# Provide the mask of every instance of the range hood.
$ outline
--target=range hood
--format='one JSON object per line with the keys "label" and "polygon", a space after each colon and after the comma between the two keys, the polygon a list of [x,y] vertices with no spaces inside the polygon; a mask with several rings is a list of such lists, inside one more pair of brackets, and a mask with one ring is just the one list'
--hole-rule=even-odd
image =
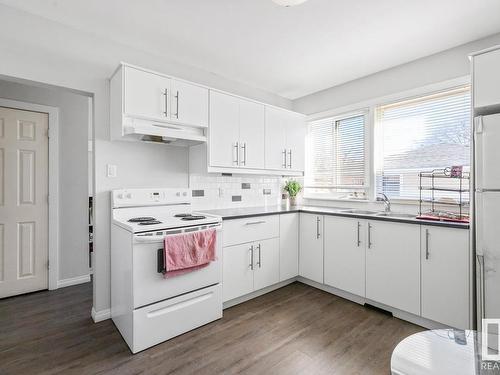
{"label": "range hood", "polygon": [[148,142],[162,143],[180,146],[190,146],[206,142],[207,139],[204,127],[195,127],[165,123],[156,122],[148,120],[133,118],[128,118],[123,125],[123,134],[125,138]]}

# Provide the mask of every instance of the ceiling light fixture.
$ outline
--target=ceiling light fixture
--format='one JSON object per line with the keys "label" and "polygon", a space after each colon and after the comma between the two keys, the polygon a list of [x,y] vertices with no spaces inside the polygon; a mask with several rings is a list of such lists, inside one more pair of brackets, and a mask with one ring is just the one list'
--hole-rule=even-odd
{"label": "ceiling light fixture", "polygon": [[286,7],[290,7],[298,5],[303,3],[308,0],[271,0],[275,3],[281,6]]}

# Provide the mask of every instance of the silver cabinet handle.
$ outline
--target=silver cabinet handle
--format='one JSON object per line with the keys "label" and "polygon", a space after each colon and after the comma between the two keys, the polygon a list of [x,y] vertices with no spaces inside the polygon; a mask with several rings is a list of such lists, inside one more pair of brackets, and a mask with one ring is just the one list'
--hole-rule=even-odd
{"label": "silver cabinet handle", "polygon": [[369,222],[368,224],[368,248],[370,249],[372,245],[371,238],[371,230],[372,226]]}
{"label": "silver cabinet handle", "polygon": [[165,98],[164,97],[165,111],[163,112],[166,118],[167,116],[168,118],[168,89],[165,89],[163,94]]}
{"label": "silver cabinet handle", "polygon": [[179,91],[177,91],[175,96],[176,100],[176,113],[175,115],[178,120],[179,118]]}
{"label": "silver cabinet handle", "polygon": [[286,168],[287,164],[287,156],[286,149],[283,149],[282,154],[283,159],[282,168]]}
{"label": "silver cabinet handle", "polygon": [[239,142],[235,142],[235,144],[233,146],[233,154],[235,154],[235,158],[233,159],[233,163],[237,165],[239,165]]}
{"label": "silver cabinet handle", "polygon": [[478,277],[479,277],[478,283],[479,281],[478,294],[479,303],[477,315],[481,318],[485,318],[485,308],[484,287],[484,256],[482,255],[476,255],[479,267],[479,273]]}
{"label": "silver cabinet handle", "polygon": [[246,221],[245,225],[253,225],[262,224],[266,223],[266,221],[262,221],[264,220],[261,221],[247,222]]}
{"label": "silver cabinet handle", "polygon": [[251,270],[253,271],[254,269],[254,246],[252,245],[249,250],[251,254],[251,259],[250,266],[249,264]]}
{"label": "silver cabinet handle", "polygon": [[259,268],[262,268],[261,255],[261,245],[259,242],[259,245],[257,247],[259,251],[258,258],[258,264]]}
{"label": "silver cabinet handle", "polygon": [[316,221],[317,227],[317,239],[319,239],[321,235],[320,230],[320,224],[321,220],[320,217],[317,217],[317,223]]}
{"label": "silver cabinet handle", "polygon": [[290,168],[291,170],[292,166],[292,151],[293,150],[289,149],[288,154],[289,155],[288,168]]}
{"label": "silver cabinet handle", "polygon": [[430,253],[429,248],[429,238],[430,232],[429,234],[429,229],[426,229],[425,232],[425,252],[426,260],[430,259],[429,258]]}
{"label": "silver cabinet handle", "polygon": [[357,247],[360,247],[361,242],[360,237],[360,230],[361,224],[358,220],[357,225]]}
{"label": "silver cabinet handle", "polygon": [[245,141],[241,146],[240,146],[243,151],[243,158],[241,162],[241,165],[246,166],[246,162],[247,156],[246,158],[247,150],[247,146]]}

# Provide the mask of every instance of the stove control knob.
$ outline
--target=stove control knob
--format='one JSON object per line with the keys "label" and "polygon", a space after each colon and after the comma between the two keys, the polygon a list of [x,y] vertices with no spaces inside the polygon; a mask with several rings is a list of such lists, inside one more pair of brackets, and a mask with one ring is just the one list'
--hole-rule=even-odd
{"label": "stove control knob", "polygon": [[126,196],[127,199],[131,199],[132,198],[132,194],[130,193],[129,192]]}
{"label": "stove control knob", "polygon": [[187,196],[187,192],[183,192],[182,196],[183,194],[183,196]]}
{"label": "stove control knob", "polygon": [[176,196],[180,197],[181,193],[179,191],[178,193],[177,191]]}
{"label": "stove control knob", "polygon": [[121,193],[117,195],[118,200],[119,199],[123,199],[124,195],[123,197],[123,193],[122,195]]}

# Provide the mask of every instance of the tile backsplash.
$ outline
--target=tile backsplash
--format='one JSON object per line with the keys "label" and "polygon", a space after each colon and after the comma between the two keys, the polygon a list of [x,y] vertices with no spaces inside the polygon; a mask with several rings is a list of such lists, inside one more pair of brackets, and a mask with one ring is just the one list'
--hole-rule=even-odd
{"label": "tile backsplash", "polygon": [[192,197],[193,209],[213,209],[237,207],[248,207],[257,206],[276,205],[281,203],[281,192],[282,178],[279,176],[231,176],[209,175],[201,175],[191,174],[189,178],[189,185],[193,192],[197,192]]}

